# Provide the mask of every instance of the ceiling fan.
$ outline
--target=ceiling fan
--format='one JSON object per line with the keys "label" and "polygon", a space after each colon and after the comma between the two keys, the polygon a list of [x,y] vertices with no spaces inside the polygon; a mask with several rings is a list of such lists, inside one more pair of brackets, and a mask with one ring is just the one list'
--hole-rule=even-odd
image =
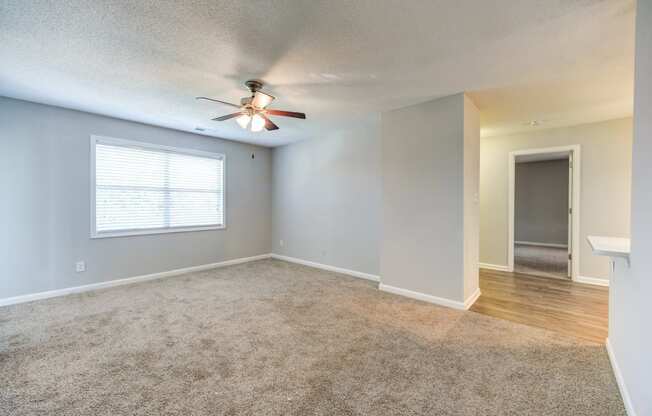
{"label": "ceiling fan", "polygon": [[264,128],[269,131],[280,129],[277,125],[270,120],[269,116],[281,116],[305,119],[306,115],[304,113],[271,109],[266,107],[276,98],[259,90],[263,88],[263,82],[256,80],[247,80],[244,85],[251,91],[251,97],[242,97],[240,105],[211,98],[205,97],[195,97],[199,100],[207,100],[238,108],[237,112],[211,119],[214,121],[224,121],[232,118],[236,118],[236,122],[244,129],[249,129],[253,132],[259,132]]}

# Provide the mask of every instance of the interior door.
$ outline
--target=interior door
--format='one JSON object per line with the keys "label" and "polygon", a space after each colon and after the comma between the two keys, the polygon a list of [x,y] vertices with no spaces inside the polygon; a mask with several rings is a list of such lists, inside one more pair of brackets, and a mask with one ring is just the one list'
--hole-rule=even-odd
{"label": "interior door", "polygon": [[567,238],[568,240],[567,244],[568,250],[568,257],[567,274],[569,278],[572,277],[572,251],[573,253],[572,240],[573,218],[572,214],[573,206],[573,153],[572,150],[569,154],[568,187],[568,228],[567,232],[568,236]]}

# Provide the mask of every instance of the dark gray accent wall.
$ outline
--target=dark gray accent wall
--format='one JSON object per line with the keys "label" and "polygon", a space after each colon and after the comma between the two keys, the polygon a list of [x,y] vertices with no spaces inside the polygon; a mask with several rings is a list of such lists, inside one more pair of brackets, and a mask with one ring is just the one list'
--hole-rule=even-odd
{"label": "dark gray accent wall", "polygon": [[569,182],[569,163],[567,158],[566,160],[556,160],[521,163],[516,163],[515,176],[515,240],[519,241],[550,244],[567,245],[568,237]]}
{"label": "dark gray accent wall", "polygon": [[[77,286],[269,253],[271,238],[271,149],[213,138],[70,110],[0,97],[0,188],[2,192],[0,207],[0,299],[9,297]],[[227,156],[226,175],[226,229],[218,230],[96,239],[90,239],[90,135],[99,135],[223,153]],[[75,273],[75,261],[86,261],[87,272]]]}

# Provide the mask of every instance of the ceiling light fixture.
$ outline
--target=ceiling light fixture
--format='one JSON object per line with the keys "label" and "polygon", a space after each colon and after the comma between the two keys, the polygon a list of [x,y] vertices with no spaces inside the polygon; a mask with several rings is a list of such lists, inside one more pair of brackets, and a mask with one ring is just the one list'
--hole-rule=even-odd
{"label": "ceiling light fixture", "polygon": [[200,96],[195,98],[202,100],[206,100],[222,104],[231,107],[238,108],[237,112],[218,117],[211,119],[214,121],[225,121],[235,118],[239,126],[244,129],[249,129],[253,132],[259,132],[265,129],[269,131],[278,130],[279,128],[270,118],[270,116],[281,116],[302,119],[306,118],[305,113],[290,111],[279,110],[267,108],[276,97],[260,91],[263,86],[262,82],[258,80],[249,80],[244,84],[251,91],[251,96],[247,97],[243,97],[240,101],[240,105],[212,98]]}
{"label": "ceiling light fixture", "polygon": [[265,120],[261,115],[257,114],[255,114],[251,119],[251,131],[254,132],[258,132],[262,131],[265,126]]}
{"label": "ceiling light fixture", "polygon": [[248,129],[247,128],[251,119],[250,115],[244,114],[236,118],[236,122],[244,129]]}

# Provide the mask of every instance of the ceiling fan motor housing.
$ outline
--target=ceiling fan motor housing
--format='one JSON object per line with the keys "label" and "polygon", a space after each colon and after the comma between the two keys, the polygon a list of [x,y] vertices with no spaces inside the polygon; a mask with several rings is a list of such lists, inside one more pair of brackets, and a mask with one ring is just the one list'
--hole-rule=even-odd
{"label": "ceiling fan motor housing", "polygon": [[256,80],[249,80],[245,82],[245,85],[252,93],[253,94],[257,91],[262,89],[263,85],[262,81]]}

